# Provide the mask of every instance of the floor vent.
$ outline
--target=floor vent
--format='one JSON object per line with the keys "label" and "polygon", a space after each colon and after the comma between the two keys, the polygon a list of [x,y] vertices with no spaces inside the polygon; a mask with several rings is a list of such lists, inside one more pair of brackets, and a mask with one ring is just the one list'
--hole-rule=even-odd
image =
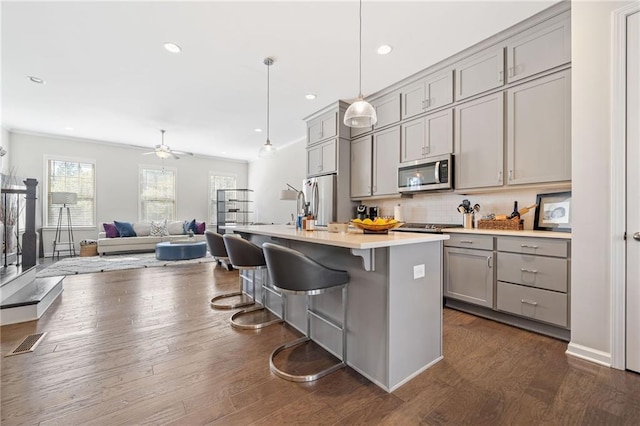
{"label": "floor vent", "polygon": [[42,340],[46,334],[46,333],[41,333],[29,335],[12,351],[4,356],[6,357],[26,353],[33,352]]}

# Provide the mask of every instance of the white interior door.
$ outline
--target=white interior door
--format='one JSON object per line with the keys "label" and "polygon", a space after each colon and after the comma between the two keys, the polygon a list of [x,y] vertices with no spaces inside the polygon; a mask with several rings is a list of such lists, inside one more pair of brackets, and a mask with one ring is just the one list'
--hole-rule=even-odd
{"label": "white interior door", "polygon": [[626,216],[627,229],[626,252],[627,315],[626,326],[626,368],[640,373],[640,80],[640,11],[627,17],[627,44],[626,73],[627,79],[626,142],[627,150],[626,161],[627,181],[626,203],[627,207]]}

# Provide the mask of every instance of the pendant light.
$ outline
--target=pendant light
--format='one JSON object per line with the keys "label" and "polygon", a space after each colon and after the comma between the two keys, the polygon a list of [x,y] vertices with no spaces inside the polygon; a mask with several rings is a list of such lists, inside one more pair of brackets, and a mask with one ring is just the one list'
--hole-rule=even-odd
{"label": "pendant light", "polygon": [[374,107],[363,99],[362,90],[362,0],[360,0],[359,5],[359,92],[356,101],[349,106],[344,115],[344,124],[349,127],[358,128],[367,128],[377,123],[377,115]]}
{"label": "pendant light", "polygon": [[276,149],[271,143],[269,136],[269,113],[270,107],[269,75],[269,68],[273,65],[274,61],[272,58],[266,57],[263,62],[267,67],[267,115],[266,134],[267,138],[265,143],[260,149],[259,154],[258,154],[260,158],[267,158],[272,157],[276,155]]}

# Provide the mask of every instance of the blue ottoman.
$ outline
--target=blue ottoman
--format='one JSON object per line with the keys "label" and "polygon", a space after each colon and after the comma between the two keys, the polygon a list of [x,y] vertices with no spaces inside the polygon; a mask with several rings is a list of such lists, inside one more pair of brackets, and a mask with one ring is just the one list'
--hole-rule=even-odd
{"label": "blue ottoman", "polygon": [[156,259],[161,260],[185,260],[199,258],[205,256],[207,251],[207,244],[205,240],[200,242],[162,242],[157,244],[155,249]]}

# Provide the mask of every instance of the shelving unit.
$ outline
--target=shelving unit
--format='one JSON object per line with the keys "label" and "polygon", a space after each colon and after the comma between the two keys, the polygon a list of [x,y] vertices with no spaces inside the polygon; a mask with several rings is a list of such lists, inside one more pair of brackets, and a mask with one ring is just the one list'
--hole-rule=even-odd
{"label": "shelving unit", "polygon": [[216,228],[218,233],[222,234],[226,231],[220,227],[226,226],[247,225],[252,222],[252,203],[251,196],[254,190],[246,189],[221,189],[217,191],[216,214],[217,224]]}

